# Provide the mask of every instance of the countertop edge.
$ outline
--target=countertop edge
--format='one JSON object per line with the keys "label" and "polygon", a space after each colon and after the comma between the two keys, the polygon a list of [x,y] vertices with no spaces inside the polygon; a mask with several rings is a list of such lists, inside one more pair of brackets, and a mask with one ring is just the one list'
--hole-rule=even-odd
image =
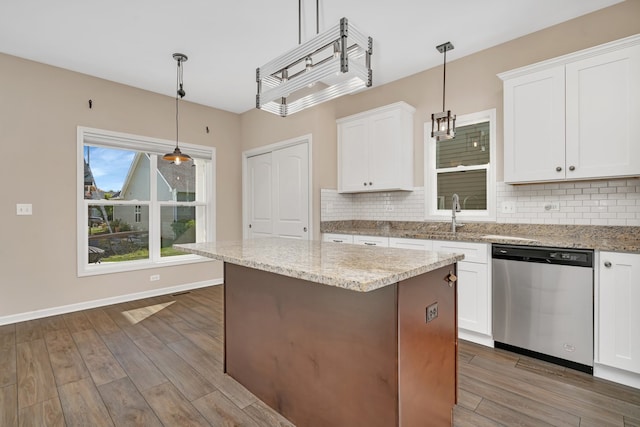
{"label": "countertop edge", "polygon": [[[221,250],[216,251],[197,246],[203,244],[179,244],[172,246],[182,251],[241,266],[326,285],[361,292],[369,292],[452,264],[464,259],[464,254],[438,252],[438,259],[426,262],[422,265],[402,271],[385,273],[383,277],[375,279],[363,279],[359,280],[342,278],[335,274],[324,274],[312,271],[312,268],[294,268],[266,262],[253,258],[242,258],[221,253]],[[408,249],[382,248],[374,248],[383,250],[412,251]],[[362,249],[366,249],[353,246],[353,250]],[[343,245],[339,245],[340,249],[344,249]],[[326,245],[327,243],[317,242]]]}

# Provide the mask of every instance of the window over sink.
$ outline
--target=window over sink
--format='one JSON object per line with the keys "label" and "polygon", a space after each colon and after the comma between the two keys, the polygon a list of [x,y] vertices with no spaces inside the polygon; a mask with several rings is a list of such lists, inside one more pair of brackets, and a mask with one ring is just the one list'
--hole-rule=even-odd
{"label": "window over sink", "polygon": [[495,206],[495,167],[496,113],[495,108],[475,113],[458,116],[456,122],[456,135],[453,139],[436,142],[430,135],[431,123],[425,123],[424,141],[425,201],[426,219],[442,220],[451,216],[452,196],[458,194],[462,211],[456,214],[458,218],[480,221],[494,221],[496,217]]}

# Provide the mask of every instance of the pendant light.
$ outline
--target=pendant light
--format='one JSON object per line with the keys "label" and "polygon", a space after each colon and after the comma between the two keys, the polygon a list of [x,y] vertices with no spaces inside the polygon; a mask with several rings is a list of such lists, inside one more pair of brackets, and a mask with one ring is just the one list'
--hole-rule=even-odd
{"label": "pendant light", "polygon": [[455,125],[456,115],[452,114],[450,110],[445,110],[446,69],[446,52],[455,48],[449,41],[435,47],[439,52],[444,54],[443,77],[443,105],[442,112],[432,114],[431,116],[432,126],[431,137],[436,139],[438,141],[449,139],[453,139],[455,136]]}
{"label": "pendant light", "polygon": [[370,58],[372,54],[373,39],[360,32],[347,18],[343,18],[335,25],[323,33],[319,33],[319,0],[316,0],[316,36],[301,44],[301,0],[298,4],[299,26],[299,46],[276,58],[256,70],[257,91],[256,98],[256,108],[284,117],[346,94],[352,93],[372,86],[372,72]]}
{"label": "pendant light", "polygon": [[162,159],[167,161],[174,162],[177,166],[184,162],[192,160],[190,156],[181,152],[178,145],[179,137],[179,99],[182,99],[186,94],[183,88],[183,80],[182,63],[187,61],[188,57],[186,55],[179,53],[174,53],[173,57],[177,62],[177,71],[176,94],[175,102],[176,104],[176,146],[173,152],[165,154]]}

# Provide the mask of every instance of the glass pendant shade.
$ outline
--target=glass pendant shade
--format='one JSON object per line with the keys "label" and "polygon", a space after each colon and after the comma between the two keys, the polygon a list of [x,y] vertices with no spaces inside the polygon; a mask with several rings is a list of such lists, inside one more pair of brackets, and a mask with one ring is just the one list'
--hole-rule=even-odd
{"label": "glass pendant shade", "polygon": [[372,86],[372,73],[370,62],[373,41],[348,22],[347,18],[342,18],[338,24],[264,65],[256,70],[257,91],[255,107],[284,117],[332,99]]}
{"label": "glass pendant shade", "polygon": [[432,126],[431,137],[436,138],[436,141],[439,141],[447,139],[453,139],[455,136],[455,126],[456,116],[452,114],[450,110],[438,113],[431,114]]}

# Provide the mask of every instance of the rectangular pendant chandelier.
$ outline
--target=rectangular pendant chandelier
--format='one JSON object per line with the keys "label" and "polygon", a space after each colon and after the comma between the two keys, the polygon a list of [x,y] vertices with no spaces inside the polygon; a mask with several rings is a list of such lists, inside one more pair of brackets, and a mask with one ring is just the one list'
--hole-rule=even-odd
{"label": "rectangular pendant chandelier", "polygon": [[329,100],[372,86],[372,73],[370,61],[373,39],[364,35],[343,17],[338,24],[268,63],[256,70],[257,91],[255,107],[284,117]]}

